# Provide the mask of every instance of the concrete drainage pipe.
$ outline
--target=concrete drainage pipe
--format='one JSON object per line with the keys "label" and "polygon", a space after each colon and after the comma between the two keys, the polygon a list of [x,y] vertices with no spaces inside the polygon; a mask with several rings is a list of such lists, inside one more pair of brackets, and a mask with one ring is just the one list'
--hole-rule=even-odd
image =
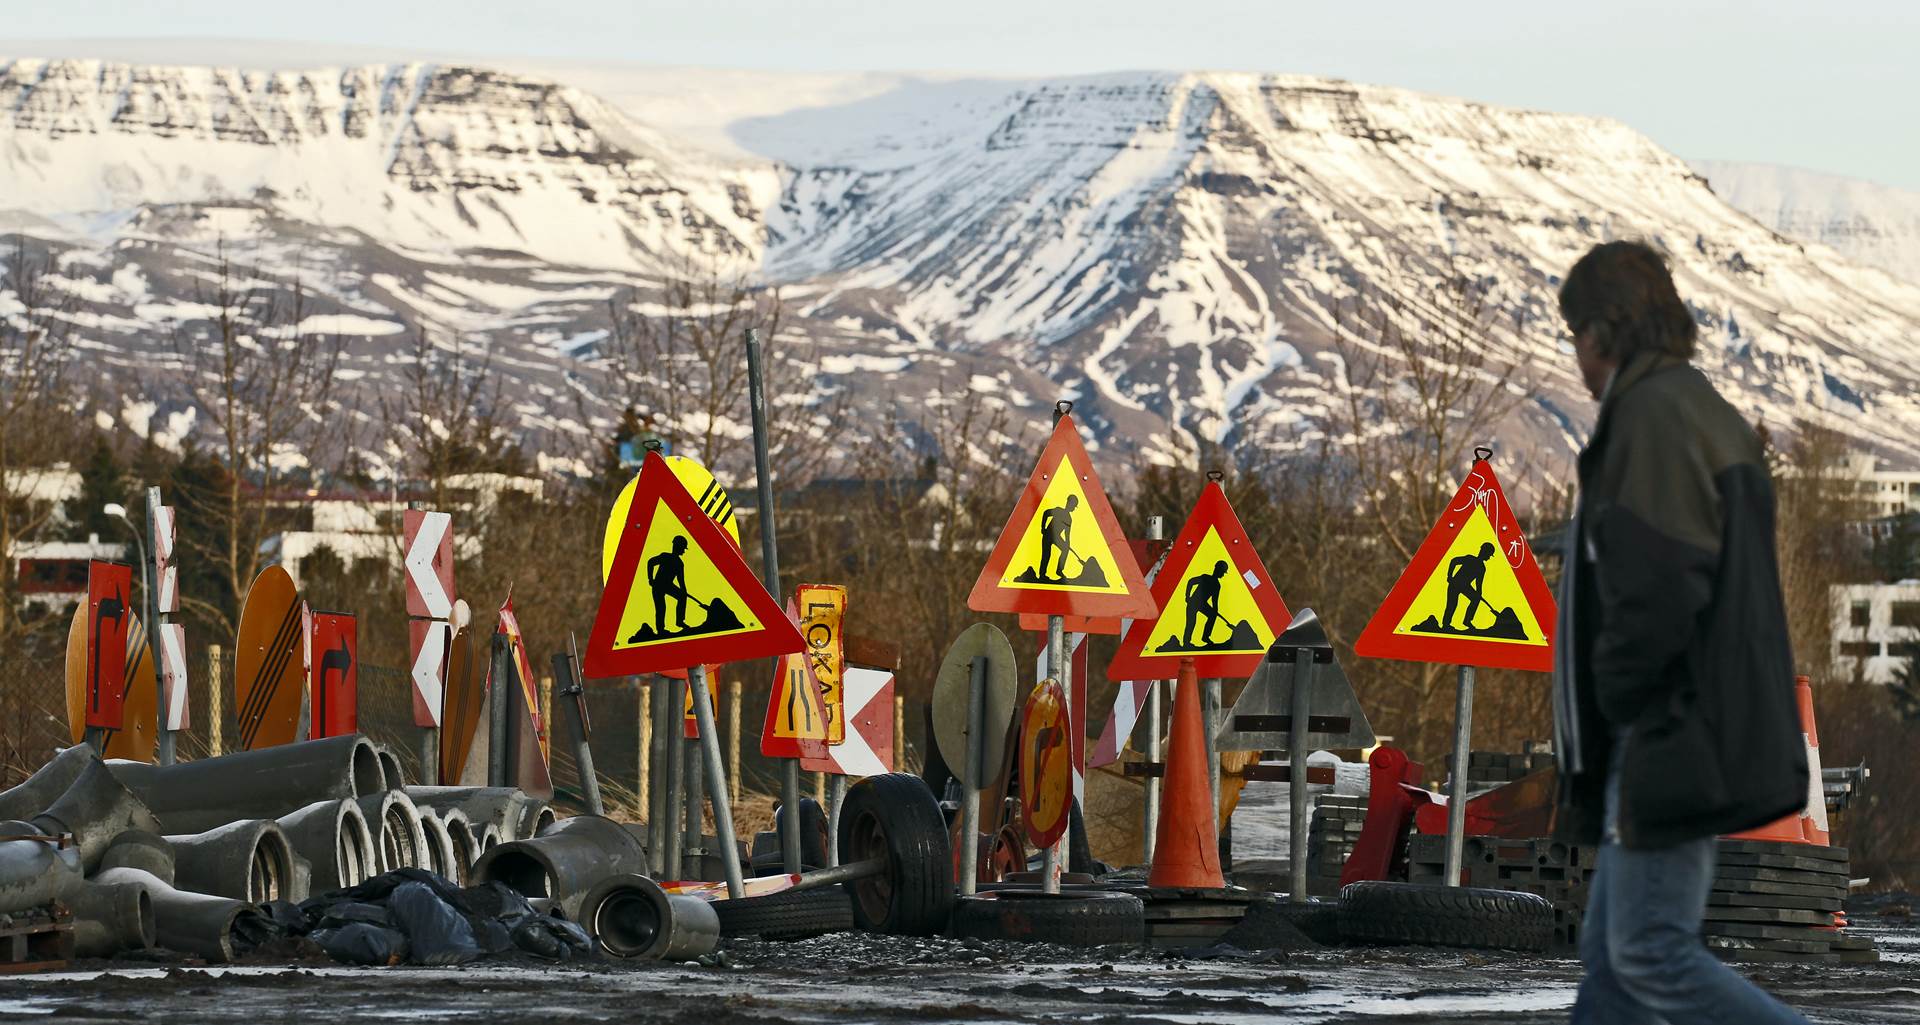
{"label": "concrete drainage pipe", "polygon": [[129,884],[142,888],[150,899],[154,919],[155,941],[160,947],[225,963],[250,950],[265,934],[257,906],[247,901],[176,889],[148,873],[136,869],[118,868],[97,873],[92,882],[98,885],[113,886]]}
{"label": "concrete drainage pipe", "polygon": [[277,820],[296,853],[312,864],[311,893],[322,893],[354,886],[378,872],[374,837],[360,808],[352,799],[316,802]]}
{"label": "concrete drainage pipe", "polygon": [[353,735],[302,742],[163,766],[124,761],[106,762],[116,777],[157,815],[168,833],[197,833],[237,820],[281,817],[318,801],[356,798],[384,792],[384,774],[374,745],[361,735]]}
{"label": "concrete drainage pipe", "polygon": [[620,824],[601,816],[583,815],[561,820],[538,837],[499,844],[483,854],[474,867],[473,877],[480,882],[500,881],[526,897],[552,897],[568,919],[579,921],[579,905],[594,884],[610,875],[645,872],[645,859],[641,844]]}
{"label": "concrete drainage pipe", "polygon": [[427,838],[416,808],[403,791],[389,791],[384,793],[360,798],[357,803],[368,824],[369,830],[375,837],[378,872],[382,873],[405,867],[428,867]]}
{"label": "concrete drainage pipe", "polygon": [[86,881],[61,898],[73,914],[75,953],[77,957],[111,957],[125,952],[152,948],[157,942],[155,910],[152,899],[145,886],[126,882],[110,884]]}
{"label": "concrete drainage pipe", "polygon": [[298,877],[293,849],[286,834],[275,820],[259,819],[233,823],[195,835],[166,837],[175,850],[175,884],[179,889],[260,903],[277,899],[297,902],[307,897]]}
{"label": "concrete drainage pipe", "polygon": [[416,809],[425,838],[426,862],[422,867],[444,878],[457,883],[459,874],[454,864],[455,856],[448,828],[440,816],[430,809]]}

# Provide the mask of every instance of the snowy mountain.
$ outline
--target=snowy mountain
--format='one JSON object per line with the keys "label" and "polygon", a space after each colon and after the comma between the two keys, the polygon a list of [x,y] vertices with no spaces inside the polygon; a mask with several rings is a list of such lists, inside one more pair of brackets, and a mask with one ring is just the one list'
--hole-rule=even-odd
{"label": "snowy mountain", "polygon": [[1909,282],[1920,283],[1920,193],[1851,178],[1773,165],[1697,160],[1690,162],[1724,200],[1785,236],[1830,247],[1851,261],[1881,269]]}
{"label": "snowy mountain", "polygon": [[[1540,397],[1489,434],[1509,450],[1560,465],[1579,443],[1592,409],[1573,376],[1552,298],[1558,275],[1592,243],[1643,236],[1666,248],[1702,327],[1702,363],[1739,406],[1778,428],[1815,415],[1900,463],[1920,463],[1920,288],[1791,241],[1731,206],[1681,161],[1617,122],[1510,109],[1324,79],[1258,75],[1139,73],[1028,81],[702,72],[580,73],[586,89],[523,73],[424,64],[265,72],[26,59],[0,63],[0,225],[55,243],[108,376],[143,367],[171,325],[205,314],[196,299],[216,239],[269,267],[299,271],[313,293],[313,328],[353,334],[350,373],[369,390],[390,379],[398,334],[424,326],[485,342],[525,389],[515,409],[528,428],[601,436],[612,413],[589,374],[611,294],[690,267],[752,273],[783,291],[796,329],[823,344],[814,385],[908,417],[960,387],[987,392],[1038,422],[1055,397],[1074,397],[1106,447],[1166,460],[1197,439],[1230,440],[1273,425],[1313,425],[1343,385],[1331,349],[1341,316],[1394,298],[1411,331],[1445,312],[1434,297],[1461,277],[1480,283],[1493,309],[1485,346],[1528,365]],[[143,432],[153,411],[129,400],[120,417]]]}

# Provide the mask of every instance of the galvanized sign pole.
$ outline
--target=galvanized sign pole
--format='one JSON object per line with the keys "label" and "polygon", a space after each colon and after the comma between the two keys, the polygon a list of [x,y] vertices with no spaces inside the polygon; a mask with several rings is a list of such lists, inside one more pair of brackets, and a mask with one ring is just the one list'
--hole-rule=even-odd
{"label": "galvanized sign pole", "polygon": [[665,871],[677,876],[683,869],[683,816],[685,801],[685,770],[686,764],[683,717],[686,695],[686,681],[656,677],[667,685],[668,699],[665,721],[667,727],[665,760],[666,772],[665,814],[663,820]]}
{"label": "galvanized sign pole", "polygon": [[[763,558],[763,583],[776,601],[783,592],[780,583],[764,392],[764,381],[760,340],[756,329],[748,328],[745,337],[749,382],[749,402],[755,453],[756,487]],[[800,764],[797,758],[782,760],[782,806],[787,810],[780,817],[780,843],[784,872],[794,875],[802,871],[800,828]]]}
{"label": "galvanized sign pole", "polygon": [[1308,765],[1308,727],[1316,661],[1314,648],[1292,648],[1290,719],[1289,726],[1289,903],[1304,904],[1308,899],[1308,855],[1309,814]]}
{"label": "galvanized sign pole", "polygon": [[985,655],[975,655],[971,662],[967,699],[967,723],[965,763],[960,774],[962,782],[962,868],[959,883],[962,895],[971,895],[977,891],[980,793],[974,782],[984,777],[982,736],[985,726],[985,697],[989,658]]}
{"label": "galvanized sign pole", "polygon": [[[696,664],[689,671],[701,748],[704,755],[708,788],[716,822],[716,837],[725,871],[729,899],[738,900],[744,896],[744,881],[735,839],[720,743],[711,701],[710,690],[705,666]],[[697,815],[692,824],[697,835],[700,828]]]}
{"label": "galvanized sign pole", "polygon": [[[1059,893],[1071,823],[1069,818],[1069,826],[1045,851],[1042,876],[1043,892],[1052,894]],[[1064,645],[1064,617],[1051,614],[1048,618],[1048,675],[1057,680],[1065,680],[1070,684],[1070,673],[1063,673]],[[1072,724],[1071,701],[1071,686],[1063,686],[1062,691],[1067,703],[1066,721]],[[1071,737],[1068,742],[1069,755],[1072,750]],[[1072,800],[1070,791],[1068,801]]]}
{"label": "galvanized sign pole", "polygon": [[1476,667],[1461,664],[1458,668],[1458,682],[1451,785],[1448,800],[1448,829],[1444,868],[1445,883],[1449,886],[1459,886],[1461,881],[1464,847],[1465,809],[1468,798],[1468,774],[1472,703]]}
{"label": "galvanized sign pole", "polygon": [[[568,720],[573,737],[575,762],[583,795],[591,814],[604,815],[604,808],[591,753],[584,693],[580,684],[575,653],[555,653],[552,660],[554,674],[563,712]],[[574,639],[569,636],[570,648],[575,647]]]}
{"label": "galvanized sign pole", "polygon": [[[1165,764],[1161,750],[1163,729],[1162,722],[1160,680],[1147,681],[1145,699],[1147,738],[1145,744],[1145,758],[1147,762]],[[1143,865],[1152,863],[1160,810],[1162,777],[1157,775],[1146,776],[1143,821]],[[1165,517],[1151,516],[1148,521],[1147,537],[1151,541],[1164,541]]]}

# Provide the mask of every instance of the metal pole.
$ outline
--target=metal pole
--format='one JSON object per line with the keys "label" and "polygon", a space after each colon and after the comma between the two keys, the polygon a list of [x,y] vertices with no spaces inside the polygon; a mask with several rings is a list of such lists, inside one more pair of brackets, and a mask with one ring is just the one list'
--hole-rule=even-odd
{"label": "metal pole", "polygon": [[491,684],[488,695],[489,719],[488,785],[495,787],[509,786],[507,763],[508,704],[514,683],[511,657],[505,635],[496,631],[492,638],[490,673]]}
{"label": "metal pole", "polygon": [[1458,887],[1461,883],[1464,848],[1465,811],[1468,794],[1467,782],[1471,726],[1471,717],[1475,670],[1474,666],[1462,665],[1458,671],[1458,681],[1452,776],[1448,802],[1448,824],[1445,864],[1445,884]]}
{"label": "metal pole", "polygon": [[828,820],[827,843],[828,867],[837,867],[839,863],[838,833],[842,809],[847,789],[847,778],[843,775],[833,774],[829,783],[828,804]]}
{"label": "metal pole", "polygon": [[689,679],[693,686],[695,710],[701,737],[700,745],[704,752],[716,827],[716,838],[726,875],[729,900],[743,897],[744,883],[738,849],[735,839],[727,784],[718,735],[710,701],[705,666],[697,665],[689,669]]}
{"label": "metal pole", "polygon": [[740,800],[743,774],[741,759],[741,704],[744,697],[744,681],[737,678],[731,688],[731,699],[728,703],[728,728],[730,785],[729,796],[731,803],[737,806]]}
{"label": "metal pole", "polygon": [[961,852],[962,866],[959,880],[960,894],[969,896],[977,891],[979,838],[980,793],[977,785],[984,773],[982,762],[985,687],[989,661],[985,655],[977,655],[972,658],[968,692],[965,760],[961,774],[962,805]]}
{"label": "metal pole", "polygon": [[221,645],[213,644],[207,647],[208,712],[209,728],[209,757],[217,757],[223,753],[224,741],[224,679],[223,650]]}
{"label": "metal pole", "polygon": [[438,762],[438,734],[434,728],[429,727],[420,729],[419,759],[420,763],[419,777],[424,785],[440,785],[440,776]]}
{"label": "metal pole", "polygon": [[1289,899],[1291,903],[1305,903],[1307,899],[1309,812],[1307,729],[1309,716],[1309,702],[1316,666],[1313,660],[1313,649],[1302,647],[1293,650],[1289,739],[1289,870],[1290,880]]}
{"label": "metal pole", "polygon": [[[1049,615],[1048,620],[1048,675],[1062,683],[1062,692],[1070,696],[1068,674],[1064,670],[1064,653],[1063,616]],[[1066,852],[1067,831],[1063,831],[1061,836],[1044,851],[1042,882],[1043,893],[1059,894]],[[1072,722],[1070,706],[1066,720]],[[1071,738],[1069,738],[1069,751],[1071,751]]]}
{"label": "metal pole", "polygon": [[[757,516],[760,528],[763,564],[763,583],[777,602],[783,593],[778,566],[777,541],[769,452],[761,347],[757,329],[749,328],[744,335],[748,367],[749,405],[755,452]],[[782,806],[787,810],[780,818],[780,843],[784,873],[795,874],[802,872],[800,828],[800,767],[798,759],[782,759]]]}
{"label": "metal pole", "polygon": [[574,744],[574,755],[580,786],[589,811],[595,815],[604,815],[605,811],[593,763],[588,733],[588,725],[582,710],[584,696],[571,656],[566,653],[556,653],[552,659],[553,674],[560,694],[562,709],[568,721]]}
{"label": "metal pole", "polygon": [[668,681],[667,713],[663,716],[665,729],[666,790],[662,828],[664,843],[664,867],[667,872],[676,875],[682,870],[682,818],[684,809],[685,773],[684,739],[682,722],[687,682],[673,679]]}
{"label": "metal pole", "polygon": [[1220,722],[1223,684],[1220,678],[1209,678],[1201,682],[1202,716],[1204,735],[1204,749],[1208,767],[1210,792],[1217,828],[1219,815],[1221,778],[1220,760],[1216,745],[1216,735]]}
{"label": "metal pole", "polygon": [[649,684],[643,682],[649,727],[648,749],[650,789],[647,808],[647,820],[650,865],[655,878],[667,878],[667,778],[670,774],[667,765],[667,729],[671,721],[667,718],[671,695],[666,679],[656,675]]}
{"label": "metal pole", "polygon": [[[1159,681],[1146,681],[1145,707],[1147,718],[1146,762],[1164,764],[1161,750],[1162,740],[1161,687]],[[1143,864],[1152,864],[1159,818],[1162,776],[1146,776],[1143,819]],[[1151,541],[1164,540],[1165,517],[1151,516],[1148,520],[1147,538]]]}
{"label": "metal pole", "polygon": [[698,742],[685,746],[686,769],[685,808],[683,818],[682,869],[684,879],[699,879],[705,877],[703,857],[705,852],[704,811],[706,780],[702,770],[702,760],[706,739],[704,733]]}

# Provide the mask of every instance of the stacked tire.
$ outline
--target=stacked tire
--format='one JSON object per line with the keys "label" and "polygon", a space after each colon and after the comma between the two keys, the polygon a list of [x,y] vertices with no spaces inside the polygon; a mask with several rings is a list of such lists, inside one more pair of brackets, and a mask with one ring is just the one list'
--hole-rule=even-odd
{"label": "stacked tire", "polygon": [[1539,895],[1517,891],[1426,884],[1368,881],[1352,883],[1342,888],[1339,900],[1339,927],[1342,938],[1350,942],[1377,945],[1406,944],[1543,953],[1553,943],[1554,917],[1552,903]]}

